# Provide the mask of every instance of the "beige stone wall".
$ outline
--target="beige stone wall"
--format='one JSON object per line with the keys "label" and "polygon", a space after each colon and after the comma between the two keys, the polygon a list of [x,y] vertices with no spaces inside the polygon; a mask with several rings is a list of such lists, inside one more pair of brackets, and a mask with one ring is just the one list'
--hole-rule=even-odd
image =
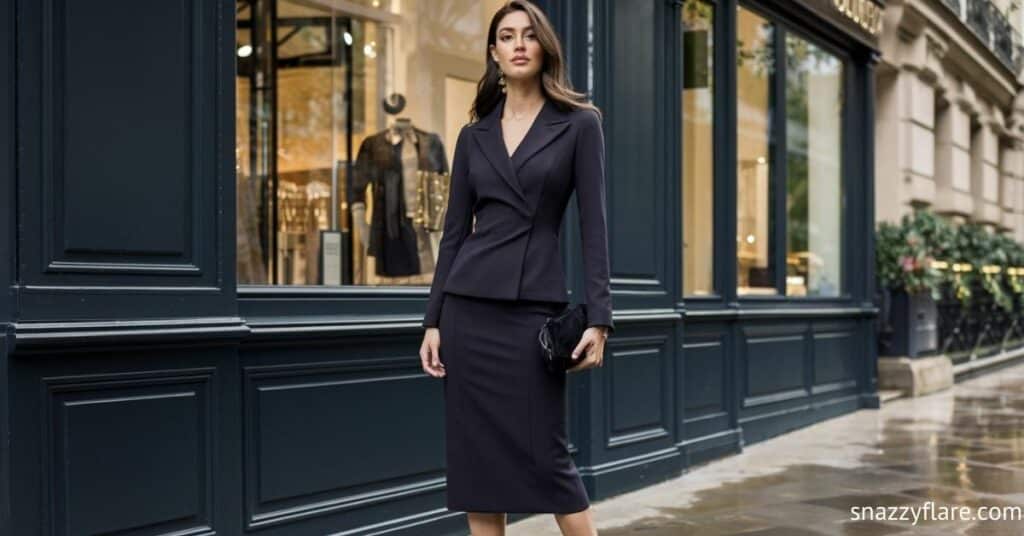
{"label": "beige stone wall", "polygon": [[[942,0],[893,0],[887,3],[876,87],[876,221],[894,221],[918,205],[961,221],[976,221],[990,224],[994,230],[1007,232],[1024,242],[1024,130],[1024,101],[1021,97],[1020,73],[1009,70],[967,26],[952,13]],[[1019,0],[996,0],[996,6],[1005,11],[1008,5],[1018,6],[1007,12],[1011,23],[1019,30],[1024,20]]]}

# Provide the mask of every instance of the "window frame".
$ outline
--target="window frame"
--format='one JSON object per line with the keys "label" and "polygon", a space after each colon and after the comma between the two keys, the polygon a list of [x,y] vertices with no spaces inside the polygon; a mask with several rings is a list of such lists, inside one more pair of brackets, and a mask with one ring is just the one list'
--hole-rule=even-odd
{"label": "window frame", "polygon": [[[854,98],[858,76],[857,64],[848,48],[816,29],[821,26],[810,26],[798,17],[760,0],[741,0],[733,2],[714,2],[718,6],[728,5],[731,9],[730,56],[735,58],[737,10],[743,8],[765,19],[773,25],[773,58],[785,58],[787,34],[791,34],[816,46],[837,58],[842,68],[842,106],[840,114],[840,210],[840,292],[833,296],[795,296],[786,294],[786,260],[788,219],[786,213],[787,177],[787,114],[785,96],[788,75],[786,61],[776,62],[774,71],[773,90],[777,96],[782,96],[781,102],[773,103],[771,114],[771,147],[770,192],[772,221],[769,239],[772,259],[776,270],[774,277],[776,295],[738,294],[738,277],[735,273],[736,251],[734,246],[729,256],[733,273],[727,284],[731,295],[738,302],[758,303],[797,302],[848,302],[853,299],[855,282],[851,275],[850,232],[855,222],[851,209],[852,179],[856,171],[854,167],[855,133],[850,130],[859,119],[854,112],[858,100]],[[721,97],[728,100],[733,116],[726,125],[729,131],[729,143],[735,145],[737,133],[736,101],[737,97],[736,76],[729,78],[728,94]],[[730,159],[721,162],[730,168],[729,176],[724,180],[731,181],[734,193],[738,177],[734,152]],[[730,216],[733,221],[730,237],[735,236],[735,220],[737,216],[736,197],[731,198]]]}

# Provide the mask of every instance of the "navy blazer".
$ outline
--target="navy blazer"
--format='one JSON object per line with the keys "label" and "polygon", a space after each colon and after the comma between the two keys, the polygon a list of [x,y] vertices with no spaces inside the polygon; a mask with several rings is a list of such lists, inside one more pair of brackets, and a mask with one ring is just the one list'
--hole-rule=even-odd
{"label": "navy blazer", "polygon": [[523,299],[569,302],[559,240],[561,224],[571,193],[576,190],[580,219],[588,326],[603,325],[614,331],[609,278],[609,264],[606,213],[604,136],[597,112],[584,109],[564,111],[548,98],[512,156],[508,156],[500,121],[505,101],[504,95],[488,115],[461,128],[456,144],[444,227],[423,326],[438,326],[444,292],[508,300]]}

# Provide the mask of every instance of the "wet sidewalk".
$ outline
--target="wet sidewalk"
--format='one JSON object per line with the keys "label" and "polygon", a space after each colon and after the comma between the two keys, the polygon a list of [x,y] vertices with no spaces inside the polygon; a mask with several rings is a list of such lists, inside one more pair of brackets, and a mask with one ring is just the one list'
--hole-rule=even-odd
{"label": "wet sidewalk", "polygon": [[[673,480],[593,504],[595,517],[601,536],[731,535],[760,536],[864,535],[1024,535],[1024,430],[1024,365],[1016,365],[956,385],[950,390],[914,399],[898,399],[885,403],[880,410],[862,410],[745,447],[744,452],[695,467]],[[507,535],[560,535],[552,515],[538,515],[509,525]],[[902,516],[907,519],[854,520],[850,507],[869,506],[876,512],[887,506],[884,515]],[[996,521],[938,519],[940,514],[956,504],[963,515],[1007,518]]]}

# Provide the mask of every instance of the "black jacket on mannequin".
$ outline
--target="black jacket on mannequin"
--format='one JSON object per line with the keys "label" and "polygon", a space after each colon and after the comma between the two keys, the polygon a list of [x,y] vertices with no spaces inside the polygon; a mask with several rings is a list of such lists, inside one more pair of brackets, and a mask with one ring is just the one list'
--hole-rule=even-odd
{"label": "black jacket on mannequin", "polygon": [[[365,202],[365,187],[372,183],[374,206],[371,217],[367,252],[376,258],[376,271],[378,275],[397,276],[421,274],[417,236],[412,219],[406,216],[406,205],[402,194],[403,184],[402,146],[406,141],[393,145],[388,139],[388,129],[366,137],[360,146],[353,169],[351,203]],[[413,127],[416,133],[419,170],[447,173],[449,169],[443,143],[437,134]],[[399,214],[396,236],[389,236],[385,219],[390,212]]]}
{"label": "black jacket on mannequin", "polygon": [[506,151],[500,121],[505,101],[504,96],[489,114],[461,129],[454,154],[448,208],[423,327],[437,327],[445,292],[491,298],[557,301],[569,303],[559,239],[562,219],[571,194],[576,191],[579,210],[588,326],[603,325],[614,331],[609,279],[609,259],[606,223],[604,138],[599,116],[592,110],[563,111],[548,98],[511,158]]}

